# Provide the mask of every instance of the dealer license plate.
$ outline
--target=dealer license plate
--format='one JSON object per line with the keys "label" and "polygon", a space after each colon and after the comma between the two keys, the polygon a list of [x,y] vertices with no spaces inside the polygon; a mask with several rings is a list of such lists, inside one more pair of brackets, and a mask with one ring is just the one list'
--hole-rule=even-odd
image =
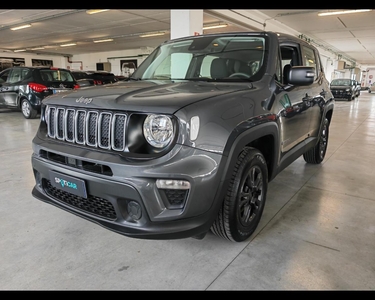
{"label": "dealer license plate", "polygon": [[62,92],[69,91],[69,89],[53,89],[53,94],[54,94]]}
{"label": "dealer license plate", "polygon": [[56,188],[61,190],[75,195],[80,197],[87,198],[87,194],[85,182],[84,180],[80,179],[53,171],[50,170],[49,172],[51,184]]}

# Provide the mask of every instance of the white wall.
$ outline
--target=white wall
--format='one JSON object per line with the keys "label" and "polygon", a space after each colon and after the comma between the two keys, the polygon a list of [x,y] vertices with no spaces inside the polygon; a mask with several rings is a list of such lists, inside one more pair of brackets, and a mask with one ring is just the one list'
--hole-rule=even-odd
{"label": "white wall", "polygon": [[107,62],[111,63],[111,72],[117,75],[121,75],[121,70],[120,61],[128,59],[137,59],[138,65],[151,53],[154,48],[148,47],[143,47],[145,48],[116,51],[101,52],[88,54],[78,55],[74,55],[69,60],[73,63],[68,63],[67,67],[68,66],[72,69],[78,69],[89,70],[96,70],[96,63],[101,62]]}
{"label": "white wall", "polygon": [[0,52],[0,57],[19,58],[24,58],[25,60],[25,65],[28,66],[32,66],[32,59],[37,59],[52,60],[53,62],[53,66],[56,67],[61,67],[65,68],[66,66],[66,58],[62,57],[62,56],[42,55],[26,53],[21,52],[15,53],[4,52]]}
{"label": "white wall", "polygon": [[91,70],[96,70],[96,63],[101,62],[111,62],[111,71],[116,75],[121,75],[120,61],[128,59],[137,59],[138,65],[151,53],[154,48],[148,47],[143,47],[139,49],[135,49],[116,51],[101,52],[88,54],[74,55],[71,57],[56,56],[50,55],[42,55],[26,53],[21,52],[17,53],[0,52],[0,57],[21,58],[25,58],[25,66],[32,66],[32,59],[38,59],[53,60],[53,67],[58,67],[74,69]]}

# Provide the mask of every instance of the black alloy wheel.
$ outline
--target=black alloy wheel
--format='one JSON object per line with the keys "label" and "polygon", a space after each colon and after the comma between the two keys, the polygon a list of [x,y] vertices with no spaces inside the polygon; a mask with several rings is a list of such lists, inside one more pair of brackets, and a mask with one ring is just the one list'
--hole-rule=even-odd
{"label": "black alloy wheel", "polygon": [[324,160],[326,152],[328,146],[329,130],[329,119],[325,118],[322,126],[320,134],[319,141],[316,146],[310,149],[306,152],[303,155],[304,160],[308,163],[317,164],[319,164]]}
{"label": "black alloy wheel", "polygon": [[268,173],[266,161],[261,152],[254,148],[246,147],[237,160],[227,192],[221,208],[217,217],[211,228],[213,233],[228,240],[235,242],[241,242],[249,238],[253,233],[257,227],[261,218],[264,209],[268,184]]}

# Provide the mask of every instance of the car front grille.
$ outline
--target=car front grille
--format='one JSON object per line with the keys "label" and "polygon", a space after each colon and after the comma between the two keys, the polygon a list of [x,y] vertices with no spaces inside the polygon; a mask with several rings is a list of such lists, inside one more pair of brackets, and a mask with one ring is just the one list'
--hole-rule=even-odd
{"label": "car front grille", "polygon": [[77,144],[90,146],[92,147],[110,150],[121,151],[125,151],[125,139],[127,115],[126,113],[118,113],[80,109],[50,106],[47,106],[46,111],[46,119],[48,132],[48,136],[51,138]]}

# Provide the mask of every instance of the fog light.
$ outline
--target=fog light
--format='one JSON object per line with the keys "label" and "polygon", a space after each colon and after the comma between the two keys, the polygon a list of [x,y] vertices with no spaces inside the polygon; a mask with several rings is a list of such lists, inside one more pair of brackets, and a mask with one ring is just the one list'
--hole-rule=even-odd
{"label": "fog light", "polygon": [[190,189],[190,184],[188,181],[182,180],[178,180],[162,179],[158,179],[156,182],[156,184],[157,188],[162,189],[173,189],[186,190]]}
{"label": "fog light", "polygon": [[127,208],[129,216],[135,221],[139,220],[141,218],[142,214],[141,208],[139,204],[138,203],[134,201],[130,201],[128,204]]}

